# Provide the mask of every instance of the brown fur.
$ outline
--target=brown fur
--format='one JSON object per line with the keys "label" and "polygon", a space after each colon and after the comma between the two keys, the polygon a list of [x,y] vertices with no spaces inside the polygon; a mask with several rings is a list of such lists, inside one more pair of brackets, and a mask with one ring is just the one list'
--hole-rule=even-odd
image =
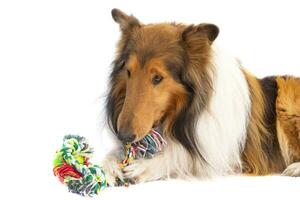
{"label": "brown fur", "polygon": [[[207,73],[213,73],[208,64],[210,57],[210,45],[216,37],[218,33],[217,27],[209,24],[202,24],[195,26],[188,26],[180,24],[171,24],[165,23],[144,25],[139,22],[135,17],[127,15],[118,10],[113,10],[112,14],[115,21],[120,24],[122,35],[118,45],[116,67],[120,62],[120,73],[112,77],[112,89],[111,94],[114,101],[117,101],[113,115],[113,121],[117,121],[113,128],[117,130],[126,128],[133,132],[137,140],[145,136],[150,128],[159,124],[163,132],[172,137],[179,137],[175,132],[193,132],[194,124],[188,130],[181,130],[174,125],[185,121],[178,122],[177,120],[188,120],[192,123],[203,109],[208,105],[212,90],[210,77]],[[151,78],[157,74],[163,77],[162,83],[156,86],[151,85]],[[191,113],[194,117],[186,118],[185,113]],[[177,116],[184,115],[184,119]],[[191,140],[191,138],[187,138],[183,140]],[[130,72],[131,78],[127,77]]]}
{"label": "brown fur", "polygon": [[[176,44],[178,40],[183,27],[179,26],[175,26],[168,24],[154,24],[150,25],[139,25],[139,28],[132,30],[130,34],[123,34],[119,44],[119,48],[118,52],[123,52],[125,48],[130,46],[129,54],[124,67],[118,77],[120,83],[116,89],[121,88],[126,92],[126,98],[123,97],[122,107],[120,110],[118,118],[118,130],[123,126],[130,126],[135,135],[137,140],[143,138],[151,128],[166,114],[175,115],[177,111],[186,100],[186,92],[182,85],[175,81],[170,72],[165,64],[169,57],[173,57],[172,62],[176,62],[177,51],[181,53],[179,48],[175,46],[172,47],[172,43]],[[157,74],[163,76],[163,84],[154,87],[150,80]],[[130,70],[131,78],[127,77],[127,70]]]}
{"label": "brown fur", "polygon": [[[266,105],[267,103],[260,84],[258,79],[253,76],[248,72],[245,73],[249,86],[252,104],[248,128],[247,138],[244,150],[242,154],[243,164],[243,172],[248,174],[259,175],[264,175],[272,173],[276,173],[281,172],[284,168],[282,158],[279,152],[278,146],[272,149],[271,144],[270,142],[276,133],[268,131],[266,127],[265,120]],[[271,148],[273,152],[269,152]]]}
{"label": "brown fur", "polygon": [[[181,84],[177,83],[166,69],[161,59],[152,59],[148,61],[143,68],[139,65],[138,59],[136,55],[131,55],[127,62],[126,69],[130,71],[130,78],[127,78],[126,71],[123,75],[127,83],[127,92],[122,111],[120,113],[118,120],[118,127],[130,123],[132,130],[135,134],[137,140],[142,139],[152,127],[161,120],[166,113],[175,112],[180,108],[182,103],[186,101],[186,93]],[[163,83],[154,87],[151,80],[155,74],[160,74],[163,78]]]}
{"label": "brown fur", "polygon": [[278,136],[282,153],[287,166],[295,162],[300,162],[300,79],[292,77],[285,77],[287,78],[277,77],[278,89],[278,96],[276,104],[277,118],[277,122]]}

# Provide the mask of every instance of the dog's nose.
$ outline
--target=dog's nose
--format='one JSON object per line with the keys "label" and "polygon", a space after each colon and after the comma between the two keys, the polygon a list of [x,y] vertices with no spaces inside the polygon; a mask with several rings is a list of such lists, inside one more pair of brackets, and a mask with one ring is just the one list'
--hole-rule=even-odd
{"label": "dog's nose", "polygon": [[127,129],[120,129],[118,133],[118,139],[125,143],[128,143],[133,142],[136,137],[132,132],[133,131],[131,131]]}

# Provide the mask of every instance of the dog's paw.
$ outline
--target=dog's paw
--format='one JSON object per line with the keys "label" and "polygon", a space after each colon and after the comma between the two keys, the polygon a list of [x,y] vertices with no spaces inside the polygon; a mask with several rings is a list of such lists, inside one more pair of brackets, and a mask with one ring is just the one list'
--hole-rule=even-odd
{"label": "dog's paw", "polygon": [[132,183],[136,183],[134,184],[146,182],[153,180],[154,175],[152,174],[151,170],[151,166],[149,166],[149,160],[145,160],[141,159],[139,160],[135,160],[133,161],[123,169],[123,174],[124,178],[128,180]]}
{"label": "dog's paw", "polygon": [[119,160],[116,156],[112,155],[108,155],[104,160],[102,163],[102,167],[104,171],[106,176],[107,182],[110,186],[117,186],[118,184],[118,180],[123,181],[124,179],[123,173],[119,166],[120,161]]}
{"label": "dog's paw", "polygon": [[299,177],[300,177],[300,162],[295,162],[297,163],[294,163],[290,165],[283,171],[282,175],[286,176]]}

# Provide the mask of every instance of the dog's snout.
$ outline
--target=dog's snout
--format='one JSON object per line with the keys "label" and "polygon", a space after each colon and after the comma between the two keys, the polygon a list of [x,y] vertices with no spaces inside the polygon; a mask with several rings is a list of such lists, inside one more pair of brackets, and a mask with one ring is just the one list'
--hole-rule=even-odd
{"label": "dog's snout", "polygon": [[119,140],[123,141],[121,142],[128,143],[133,142],[136,137],[130,129],[125,128],[121,128],[118,133],[118,136]]}

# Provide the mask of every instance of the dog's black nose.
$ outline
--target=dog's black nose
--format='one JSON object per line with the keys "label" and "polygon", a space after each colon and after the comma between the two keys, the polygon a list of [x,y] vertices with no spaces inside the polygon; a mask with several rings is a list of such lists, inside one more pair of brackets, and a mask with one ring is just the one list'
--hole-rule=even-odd
{"label": "dog's black nose", "polygon": [[124,129],[120,129],[118,133],[118,139],[122,141],[124,143],[128,143],[133,142],[136,137],[132,132],[132,131]]}

